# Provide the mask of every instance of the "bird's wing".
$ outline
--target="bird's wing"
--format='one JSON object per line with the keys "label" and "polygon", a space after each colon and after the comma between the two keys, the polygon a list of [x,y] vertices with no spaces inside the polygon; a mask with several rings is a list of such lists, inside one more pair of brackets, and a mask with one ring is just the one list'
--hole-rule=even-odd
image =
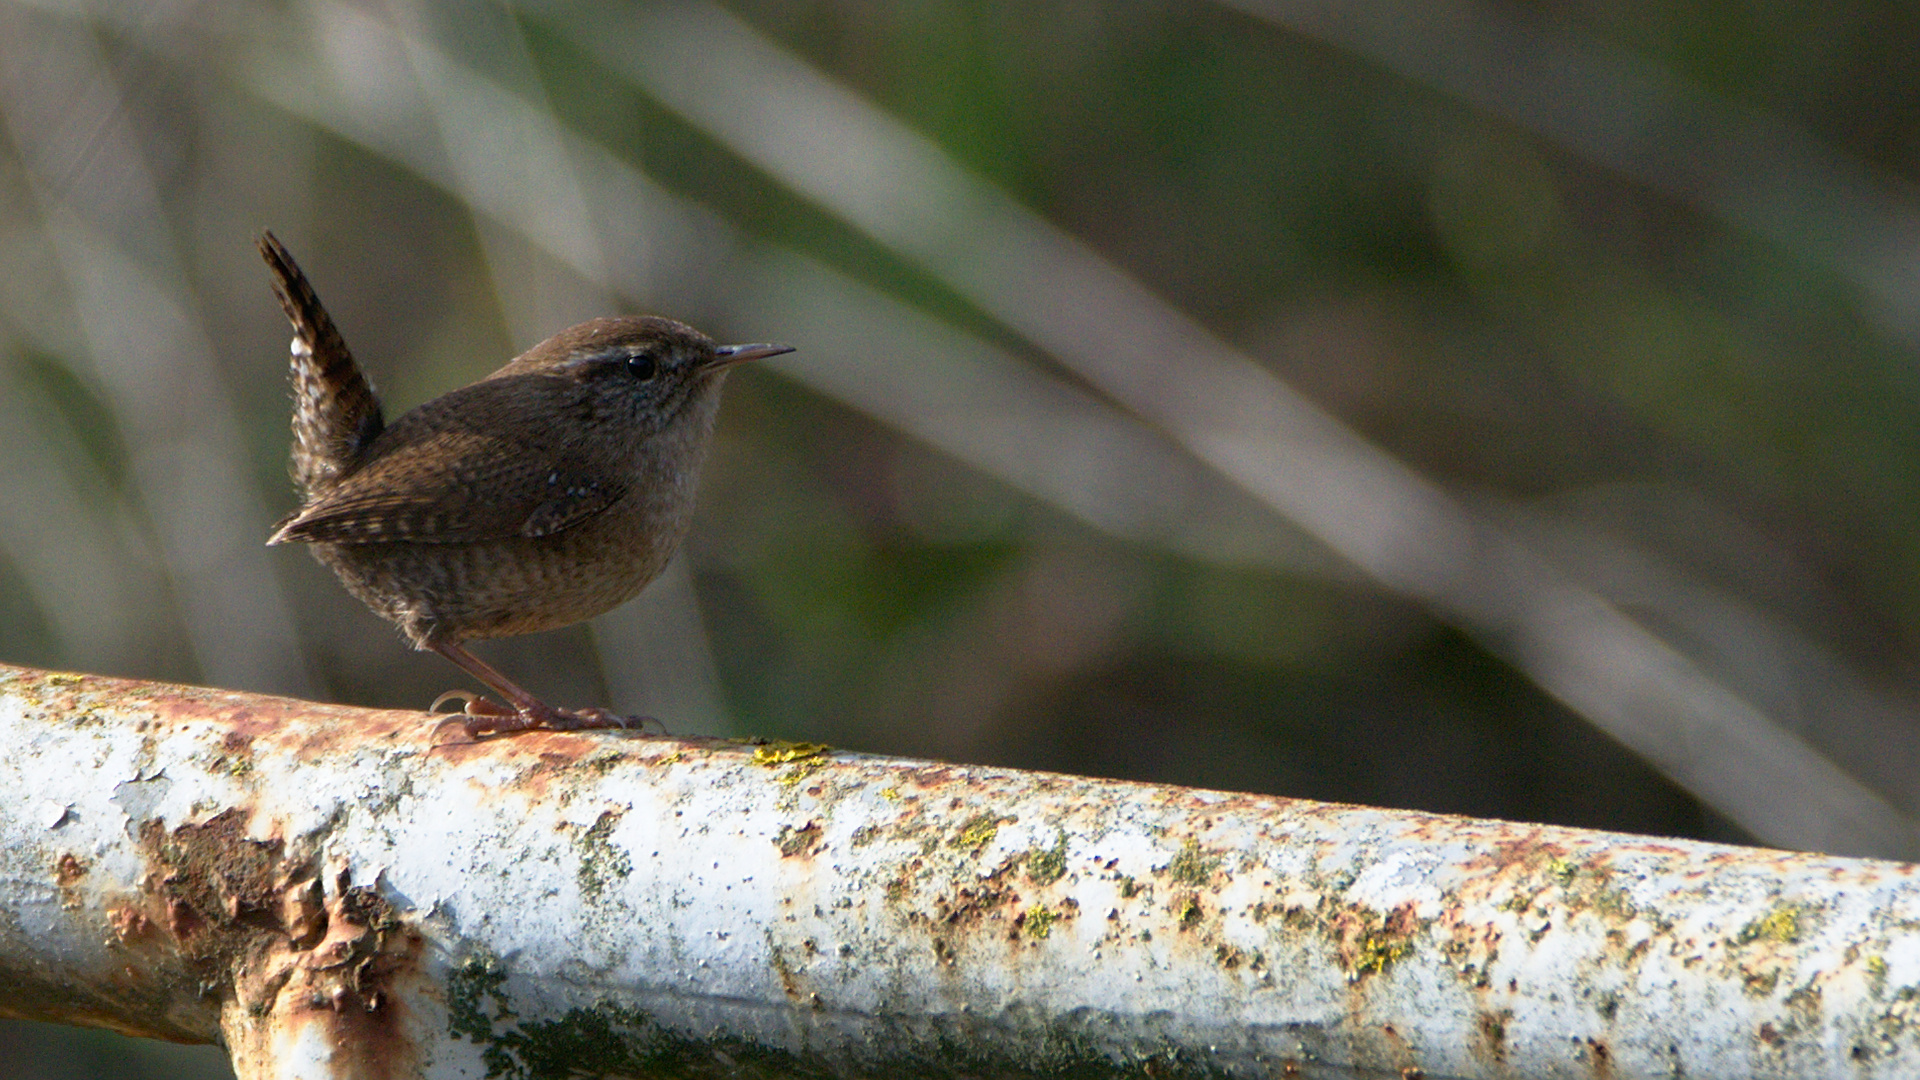
{"label": "bird's wing", "polygon": [[268,542],[375,543],[379,542],[458,543],[554,535],[602,511],[625,495],[628,484],[574,455],[529,453],[523,440],[469,430],[441,431],[407,442],[388,453],[378,453],[364,468],[352,473],[282,523]]}

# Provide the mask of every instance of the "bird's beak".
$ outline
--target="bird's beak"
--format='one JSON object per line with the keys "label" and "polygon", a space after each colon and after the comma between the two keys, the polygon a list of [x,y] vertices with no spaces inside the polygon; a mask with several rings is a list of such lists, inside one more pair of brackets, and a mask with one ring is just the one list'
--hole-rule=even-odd
{"label": "bird's beak", "polygon": [[747,361],[795,352],[795,347],[782,344],[757,343],[753,344],[722,345],[716,347],[714,360],[707,366],[711,369],[716,370],[728,368]]}

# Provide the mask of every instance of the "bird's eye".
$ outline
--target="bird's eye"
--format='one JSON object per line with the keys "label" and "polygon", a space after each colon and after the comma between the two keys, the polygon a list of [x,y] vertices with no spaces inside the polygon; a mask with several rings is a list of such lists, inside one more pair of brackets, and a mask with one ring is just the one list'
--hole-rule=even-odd
{"label": "bird's eye", "polygon": [[629,373],[638,380],[644,382],[653,379],[657,373],[658,367],[656,360],[651,354],[641,353],[629,357],[626,362]]}

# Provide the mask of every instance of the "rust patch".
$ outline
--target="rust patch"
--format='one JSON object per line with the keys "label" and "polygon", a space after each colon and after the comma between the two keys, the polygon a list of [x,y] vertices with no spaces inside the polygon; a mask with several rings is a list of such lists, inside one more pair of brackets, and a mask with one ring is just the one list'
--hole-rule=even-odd
{"label": "rust patch", "polygon": [[[979,932],[988,922],[1006,918],[1006,910],[1019,899],[1017,894],[994,877],[975,886],[965,886],[935,900],[932,909],[933,950],[938,962],[951,967],[956,961],[961,943]],[[1017,937],[1018,927],[1013,932]]]}
{"label": "rust patch", "polygon": [[774,841],[783,858],[812,855],[821,845],[823,830],[820,824],[814,820],[810,820],[798,828],[791,825],[782,825]]}
{"label": "rust patch", "polygon": [[1567,851],[1563,845],[1545,840],[1541,830],[1536,829],[1521,837],[1494,842],[1489,851],[1465,862],[1462,868],[1470,872],[1485,872],[1499,876],[1515,866],[1535,870],[1567,861]]}
{"label": "rust patch", "polygon": [[116,905],[108,909],[108,921],[118,939],[123,943],[133,943],[149,938],[154,928],[151,921],[144,912],[134,905]]}
{"label": "rust patch", "polygon": [[934,904],[934,922],[941,928],[953,930],[969,930],[988,920],[1000,917],[1005,906],[1018,898],[1013,891],[994,881],[987,881],[976,887],[970,886],[958,888],[952,894],[938,898]]}
{"label": "rust patch", "polygon": [[1589,1061],[1592,1067],[1592,1073],[1596,1080],[1610,1080],[1614,1075],[1611,1050],[1605,1042],[1589,1037],[1586,1042]]}
{"label": "rust patch", "polygon": [[[237,762],[265,752],[289,753],[297,758],[330,757],[372,744],[385,744],[425,752],[531,753],[570,763],[604,750],[610,741],[606,733],[528,732],[505,738],[433,745],[433,733],[446,716],[412,710],[374,710],[200,687],[149,683],[105,677],[33,672],[37,703],[55,715],[78,717],[84,723],[97,704],[121,706],[137,702],[152,718],[144,724],[153,729],[188,723],[209,723],[223,727],[222,752]],[[694,740],[679,740],[691,745],[712,740]]]}
{"label": "rust patch", "polygon": [[[1048,903],[1024,896],[1014,882],[1030,859],[1030,851],[1010,853],[990,870],[976,878],[965,863],[950,867],[965,883],[933,898],[928,908],[904,912],[908,921],[927,926],[936,960],[951,967],[969,941],[984,942],[996,936],[1012,942],[1046,940],[1061,923],[1077,918],[1081,904],[1070,896]],[[892,902],[904,901],[925,869],[923,859],[911,859],[887,886],[887,899]],[[980,815],[958,831],[996,829],[1003,819]],[[956,835],[947,837],[941,847],[968,847]]]}
{"label": "rust patch", "polygon": [[282,840],[255,840],[246,835],[247,812],[232,807],[203,823],[183,825],[169,834],[160,820],[154,818],[141,825],[139,842],[150,864],[157,868],[158,887],[183,948],[190,959],[200,959],[199,946],[192,940],[203,925],[242,923],[278,929],[279,890],[288,880]]}
{"label": "rust patch", "polygon": [[282,892],[281,907],[281,921],[291,945],[297,949],[311,949],[327,931],[329,921],[319,880],[314,876],[290,882]]}
{"label": "rust patch", "polygon": [[[338,891],[325,903],[326,934],[309,950],[287,944],[270,948],[242,973],[234,996],[264,1048],[306,1026],[318,1023],[325,1030],[326,1043],[352,1055],[359,1076],[375,1079],[419,1075],[418,1051],[406,1034],[407,1011],[400,990],[411,990],[422,982],[419,969],[425,941],[372,886],[349,886],[343,873],[336,881]],[[242,1054],[235,1048],[236,1066]]]}
{"label": "rust patch", "polygon": [[[515,742],[516,757],[527,762],[516,770],[511,780],[497,786],[491,783],[480,785],[484,790],[495,793],[510,791],[516,795],[542,801],[552,796],[555,781],[564,779],[592,748],[583,748],[581,753],[570,755],[561,753],[548,746],[530,745],[532,739]],[[519,732],[506,736],[520,740],[523,735],[537,738],[556,733],[546,732]],[[486,745],[489,740],[483,740],[473,745]]]}
{"label": "rust patch", "polygon": [[248,811],[232,807],[209,819],[168,830],[157,818],[141,825],[138,841],[150,869],[144,880],[145,900],[111,908],[110,923],[122,943],[154,945],[169,937],[199,995],[222,998],[223,1023],[238,1072],[272,1061],[273,1047],[307,1024],[325,1024],[326,1043],[353,1055],[363,1077],[416,1075],[417,1055],[406,1035],[400,992],[419,983],[423,939],[372,886],[353,886],[344,870],[335,875],[328,891],[312,856],[289,849],[281,838],[257,839],[247,835]]}
{"label": "rust patch", "polygon": [[[146,705],[159,725],[210,721],[227,729],[223,742],[233,754],[250,755],[257,744],[283,749],[303,758],[330,756],[376,740],[407,738],[425,750],[432,726],[426,714],[393,710],[370,710],[196,687],[167,686],[164,693],[149,694]],[[113,686],[94,688],[118,696],[132,696],[126,688]]]}
{"label": "rust patch", "polygon": [[1472,1043],[1472,1051],[1477,1058],[1493,1064],[1504,1065],[1507,1059],[1506,1028],[1512,1017],[1512,1011],[1503,1009],[1479,1013],[1475,1020],[1475,1027]]}
{"label": "rust patch", "polygon": [[1341,963],[1351,983],[1357,983],[1370,976],[1380,974],[1412,952],[1414,939],[1421,925],[1410,904],[1403,904],[1384,914],[1367,907],[1343,907],[1336,910],[1325,921],[1326,931],[1333,940]]}
{"label": "rust patch", "polygon": [[89,866],[87,861],[71,853],[63,853],[55,862],[54,870],[56,883],[63,896],[63,904],[72,907],[76,899],[72,894],[72,889],[88,874]]}

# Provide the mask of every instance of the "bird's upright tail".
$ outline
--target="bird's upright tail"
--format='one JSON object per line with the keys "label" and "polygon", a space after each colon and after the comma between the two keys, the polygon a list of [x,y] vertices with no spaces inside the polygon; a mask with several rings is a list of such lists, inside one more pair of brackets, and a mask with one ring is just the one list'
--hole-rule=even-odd
{"label": "bird's upright tail", "polygon": [[257,245],[273,276],[273,287],[294,329],[291,347],[291,378],[293,398],[290,472],[304,497],[310,499],[359,465],[372,441],[385,428],[380,402],[313,288],[285,247],[270,231],[264,231]]}

